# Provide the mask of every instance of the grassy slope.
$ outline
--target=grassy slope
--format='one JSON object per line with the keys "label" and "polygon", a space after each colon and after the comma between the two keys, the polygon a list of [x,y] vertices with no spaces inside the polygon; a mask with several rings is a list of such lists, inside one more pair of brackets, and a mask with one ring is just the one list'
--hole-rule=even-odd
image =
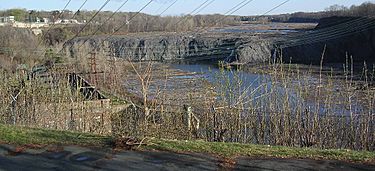
{"label": "grassy slope", "polygon": [[225,157],[247,156],[254,157],[260,157],[293,158],[323,159],[332,160],[338,160],[360,162],[370,163],[375,164],[375,152],[362,151],[342,150],[325,150],[310,148],[299,148],[276,146],[255,145],[251,144],[225,143],[218,143],[199,141],[182,141],[160,140],[152,140],[155,144],[145,148],[179,152],[188,152],[207,153],[219,155]]}
{"label": "grassy slope", "polygon": [[[185,152],[206,153],[230,158],[238,156],[268,157],[287,158],[299,158],[322,159],[338,160],[363,162],[375,164],[375,152],[343,150],[322,150],[310,148],[295,148],[275,146],[253,145],[249,144],[227,143],[216,143],[200,141],[183,141],[161,140],[151,140],[151,145],[140,147],[144,150],[157,150],[177,152]],[[106,145],[111,139],[110,137],[101,136],[90,134],[86,134],[64,131],[59,131],[9,126],[1,125],[0,123],[0,142],[18,145],[27,145],[31,144],[46,145],[50,144],[69,145],[100,146]]]}
{"label": "grassy slope", "polygon": [[36,144],[41,145],[55,144],[60,145],[77,145],[98,146],[105,145],[110,138],[91,134],[87,134],[71,132],[67,131],[59,131],[43,129],[29,128],[11,126],[1,125],[0,123],[0,142],[18,145]]}

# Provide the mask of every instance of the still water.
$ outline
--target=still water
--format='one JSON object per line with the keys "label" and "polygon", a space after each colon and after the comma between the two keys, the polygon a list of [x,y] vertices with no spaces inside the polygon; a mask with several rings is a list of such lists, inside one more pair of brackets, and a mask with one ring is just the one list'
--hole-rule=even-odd
{"label": "still water", "polygon": [[[247,103],[248,107],[253,105],[270,106],[269,103],[273,103],[276,108],[282,109],[285,104],[286,99],[292,113],[296,112],[296,110],[307,109],[313,112],[317,112],[321,115],[325,115],[327,114],[341,116],[348,116],[352,113],[363,113],[364,108],[357,99],[353,99],[350,111],[345,104],[341,103],[340,100],[344,101],[343,97],[337,97],[337,104],[332,104],[328,106],[319,99],[318,100],[309,98],[302,97],[301,93],[296,92],[297,89],[292,86],[286,86],[278,82],[278,80],[271,80],[269,75],[252,73],[244,71],[228,70],[220,70],[217,66],[204,64],[195,64],[191,65],[173,65],[174,68],[184,71],[190,72],[201,73],[194,76],[187,76],[190,77],[204,78],[215,85],[222,84],[227,84],[231,86],[238,86],[239,79],[241,81],[241,85],[236,90],[237,96],[232,96],[231,103],[236,103],[241,93],[245,95],[241,100],[247,102],[251,101],[251,103]],[[298,80],[294,80],[290,83],[296,84],[315,85],[318,79],[311,76],[305,76],[309,79]],[[231,96],[231,92],[224,90],[227,97]],[[334,93],[340,94],[335,88]],[[267,111],[268,109],[262,109]]]}

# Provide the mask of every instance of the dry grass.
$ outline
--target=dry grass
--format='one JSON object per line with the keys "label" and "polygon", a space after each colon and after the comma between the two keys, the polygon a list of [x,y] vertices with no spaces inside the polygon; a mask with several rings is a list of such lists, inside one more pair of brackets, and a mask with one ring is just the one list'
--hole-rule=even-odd
{"label": "dry grass", "polygon": [[[216,81],[206,86],[206,90],[211,90],[215,86],[214,93],[200,93],[200,99],[206,99],[200,102],[195,99],[185,100],[185,104],[192,107],[195,118],[191,119],[182,105],[174,110],[156,110],[150,114],[146,122],[141,108],[136,118],[132,112],[123,112],[120,117],[127,118],[121,124],[137,128],[134,135],[131,130],[125,135],[142,136],[150,136],[162,138],[193,139],[197,138],[209,141],[249,143],[298,147],[312,147],[324,149],[335,149],[374,150],[375,146],[374,114],[375,94],[371,86],[371,74],[367,73],[363,74],[362,80],[353,80],[354,72],[349,71],[347,66],[343,72],[345,79],[336,79],[331,72],[319,72],[317,76],[316,71],[299,69],[299,65],[269,64],[269,70],[264,71],[258,70],[258,74],[264,76],[254,81],[253,86],[244,83],[241,70],[232,70],[230,75],[224,68],[217,75]],[[157,104],[163,104],[163,99],[157,99]],[[165,105],[163,109],[173,108]],[[152,106],[158,109],[159,106]]]}
{"label": "dry grass", "polygon": [[[347,64],[343,72],[343,79],[337,79],[332,72],[317,71],[301,69],[299,65],[267,64],[267,70],[258,70],[259,79],[253,80],[252,86],[245,82],[242,69],[229,71],[222,68],[216,75],[215,81],[210,83],[198,79],[186,81],[189,86],[181,91],[174,91],[170,84],[174,84],[168,69],[160,67],[161,71],[157,73],[157,64],[130,64],[125,62],[114,64],[113,68],[106,65],[98,66],[103,67],[105,72],[99,76],[99,87],[106,92],[122,106],[125,101],[127,109],[121,112],[92,115],[96,111],[93,107],[87,108],[74,109],[74,119],[71,118],[72,105],[84,102],[81,96],[72,90],[66,82],[62,81],[43,83],[37,80],[28,80],[20,74],[11,74],[2,70],[0,88],[1,106],[0,121],[7,124],[20,125],[66,130],[74,130],[83,132],[110,133],[120,136],[153,137],[175,139],[201,139],[211,142],[229,142],[298,147],[311,147],[323,149],[348,149],[373,151],[375,147],[375,119],[374,115],[375,93],[371,86],[373,82],[374,71],[369,71],[365,65],[361,79],[354,79],[354,73]],[[138,97],[128,91],[123,85],[132,76],[132,82],[138,82],[134,88],[140,93]],[[104,115],[107,118],[103,124]]]}

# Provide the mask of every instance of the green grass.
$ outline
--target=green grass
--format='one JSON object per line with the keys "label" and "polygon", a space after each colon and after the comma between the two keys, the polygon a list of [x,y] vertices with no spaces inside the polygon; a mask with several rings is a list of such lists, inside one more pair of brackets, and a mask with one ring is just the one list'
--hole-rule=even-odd
{"label": "green grass", "polygon": [[152,140],[152,145],[144,148],[149,149],[155,149],[163,151],[183,152],[204,153],[218,155],[225,157],[232,158],[239,156],[261,157],[278,158],[299,158],[318,159],[337,160],[358,162],[371,163],[375,163],[375,152],[362,151],[342,150],[325,150],[310,148],[297,148],[277,146],[254,145],[250,144],[226,143],[213,142],[195,141],[183,141],[161,140]]}
{"label": "green grass", "polygon": [[[155,150],[176,152],[183,153],[189,152],[216,155],[228,158],[233,158],[239,156],[261,157],[278,158],[298,158],[319,159],[338,160],[358,162],[375,164],[375,152],[344,150],[325,150],[310,148],[296,148],[277,146],[254,145],[250,144],[227,143],[196,141],[184,141],[170,140],[152,139],[148,142],[149,146],[141,146],[141,150]],[[41,145],[47,145],[51,144],[58,145],[71,145],[94,146],[104,146],[108,145],[108,142],[113,142],[111,137],[102,136],[91,134],[80,133],[65,131],[58,131],[45,129],[41,129],[21,127],[2,125],[0,123],[0,143],[7,143],[17,145],[28,145],[32,144]]]}
{"label": "green grass", "polygon": [[18,145],[30,145],[28,144],[47,145],[51,144],[60,145],[71,145],[94,146],[104,146],[107,142],[111,140],[110,137],[101,136],[92,134],[80,133],[65,131],[60,131],[44,129],[29,128],[4,125],[0,124],[0,142]]}

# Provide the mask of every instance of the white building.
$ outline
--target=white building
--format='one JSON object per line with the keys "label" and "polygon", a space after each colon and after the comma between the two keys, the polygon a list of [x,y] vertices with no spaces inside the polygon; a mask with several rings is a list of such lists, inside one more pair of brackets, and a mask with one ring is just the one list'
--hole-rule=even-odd
{"label": "white building", "polygon": [[0,23],[14,23],[15,21],[15,17],[13,16],[8,16],[6,17],[0,17]]}
{"label": "white building", "polygon": [[81,23],[74,19],[61,19],[63,20],[60,19],[54,22],[57,24],[81,24]]}
{"label": "white building", "polygon": [[[15,17],[13,16],[9,16],[5,17],[0,17],[0,26],[9,26],[18,28],[22,28],[37,29],[49,27],[49,23],[48,25],[49,20],[46,18],[36,18],[35,22],[19,22],[15,21]],[[38,30],[37,32],[36,30],[35,34],[39,34]]]}
{"label": "white building", "polygon": [[41,22],[48,24],[50,21],[48,18],[42,18]]}

